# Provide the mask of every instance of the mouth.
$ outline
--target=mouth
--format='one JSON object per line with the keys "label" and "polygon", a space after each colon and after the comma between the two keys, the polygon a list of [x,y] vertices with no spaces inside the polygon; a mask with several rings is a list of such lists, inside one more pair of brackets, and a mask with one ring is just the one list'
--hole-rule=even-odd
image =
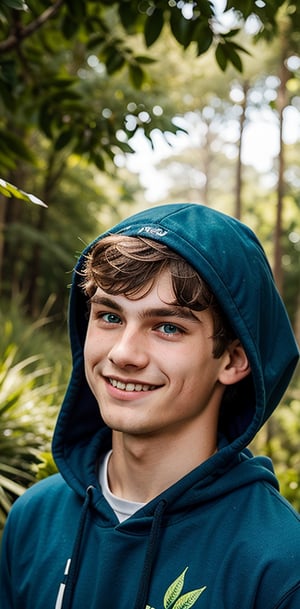
{"label": "mouth", "polygon": [[158,386],[154,385],[138,383],[128,382],[127,383],[108,377],[107,380],[112,386],[118,389],[129,392],[143,392],[152,391],[158,388]]}

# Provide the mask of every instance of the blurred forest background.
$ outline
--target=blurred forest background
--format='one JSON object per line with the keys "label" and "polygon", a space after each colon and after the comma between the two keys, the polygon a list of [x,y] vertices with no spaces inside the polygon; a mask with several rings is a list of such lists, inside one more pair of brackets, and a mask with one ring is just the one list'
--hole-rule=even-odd
{"label": "blurred forest background", "polygon": [[[55,470],[50,451],[52,430],[68,379],[71,366],[67,332],[68,291],[74,264],[80,251],[95,236],[130,213],[162,202],[195,201],[234,215],[251,226],[264,244],[298,340],[300,335],[300,11],[298,1],[146,0],[0,0],[0,275],[1,279],[0,442],[0,527],[4,522],[11,503],[29,484]],[[300,380],[298,372],[275,417],[265,427],[252,448],[273,458],[283,494],[300,509]]]}

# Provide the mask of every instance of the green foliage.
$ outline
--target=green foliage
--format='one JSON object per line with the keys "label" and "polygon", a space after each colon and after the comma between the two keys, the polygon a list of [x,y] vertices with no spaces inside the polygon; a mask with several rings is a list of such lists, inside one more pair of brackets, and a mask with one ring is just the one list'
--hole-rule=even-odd
{"label": "green foliage", "polygon": [[243,52],[249,55],[248,51],[236,43],[228,39],[228,37],[224,36],[224,40],[217,45],[215,56],[218,64],[221,70],[225,71],[230,62],[239,72],[243,72],[243,66],[242,61],[240,55]]}
{"label": "green foliage", "polygon": [[[90,92],[91,80],[93,86],[105,92],[107,84],[105,80],[126,67],[133,88],[140,89],[147,80],[145,65],[154,61],[140,53],[141,43],[137,40],[130,46],[115,6],[106,7],[105,3],[85,2],[56,2],[51,9],[44,9],[38,0],[33,0],[27,12],[9,11],[3,22],[4,39],[0,43],[0,108],[2,103],[2,121],[0,118],[0,167],[3,173],[17,168],[19,158],[34,163],[39,162],[33,153],[27,136],[36,128],[50,141],[56,151],[73,152],[86,158],[102,171],[107,167],[107,163],[124,150],[124,144],[117,137],[118,130],[124,127],[124,99],[120,100],[108,116],[101,111],[112,108],[109,100],[105,106],[105,93],[100,105],[96,107]],[[90,55],[98,58],[102,74],[88,65]],[[156,118],[149,109],[151,124],[147,135],[157,126]],[[18,50],[20,43],[22,47],[22,62]],[[19,33],[20,39],[11,34],[12,30]],[[127,142],[126,152],[132,152]],[[135,34],[140,26],[136,23]]]}
{"label": "green foliage", "polygon": [[50,320],[42,317],[34,323],[26,320],[20,304],[15,303],[10,309],[10,316],[1,312],[0,319],[2,330],[0,341],[1,358],[0,365],[0,530],[12,503],[30,485],[38,479],[55,472],[56,468],[50,453],[50,445],[58,409],[64,393],[70,368],[70,357],[66,337],[46,330],[46,325]]}
{"label": "green foliage", "polygon": [[[107,118],[101,114],[102,106],[95,112],[84,82],[93,71],[87,63],[91,54],[98,58],[103,73],[109,77],[126,68],[132,87],[137,90],[147,86],[149,74],[145,68],[146,60],[150,63],[154,59],[139,50],[152,47],[162,36],[166,28],[183,49],[193,48],[196,56],[204,55],[211,48],[215,50],[216,62],[223,71],[232,66],[240,72],[243,68],[241,56],[248,51],[235,41],[246,19],[253,13],[260,19],[262,26],[260,35],[277,31],[277,14],[283,2],[264,3],[264,7],[248,2],[228,2],[226,9],[236,10],[238,26],[225,27],[212,2],[205,0],[183,3],[178,0],[171,3],[160,0],[140,2],[140,0],[123,0],[108,2],[58,0],[47,7],[39,0],[33,0],[27,5],[23,0],[3,0],[0,15],[3,33],[0,43],[0,99],[9,120],[0,121],[0,167],[2,171],[16,169],[20,158],[36,163],[23,131],[37,127],[54,146],[55,150],[68,150],[87,157],[101,171],[105,170],[107,158],[112,159],[121,148],[117,133],[124,123],[124,114],[121,107]],[[299,11],[292,1],[288,4],[293,21]],[[156,117],[150,114],[151,122],[148,137],[157,125]],[[105,88],[105,82],[98,73],[98,87]],[[190,15],[186,17],[185,10],[188,6]]]}
{"label": "green foliage", "polygon": [[25,206],[20,204],[19,200],[10,199],[6,204],[1,203],[0,208],[6,208],[6,212],[10,219],[5,228],[5,245],[2,266],[2,298],[21,299],[26,312],[34,318],[39,318],[45,306],[58,327],[65,326],[70,284],[73,270],[79,253],[94,237],[120,218],[129,209],[138,179],[126,174],[126,181],[115,175],[113,177],[102,175],[98,176],[74,155],[68,156],[66,160],[64,153],[55,152],[47,167],[47,151],[41,145],[40,152],[41,170],[37,169],[29,175],[28,186],[33,186],[36,193],[48,192],[42,200],[47,200],[48,210],[35,205]]}
{"label": "green foliage", "polygon": [[17,346],[12,343],[2,356],[0,367],[0,452],[1,456],[0,467],[0,526],[3,526],[8,511],[14,499],[24,492],[25,488],[34,481],[34,476],[31,472],[31,463],[35,461],[34,450],[44,449],[48,444],[51,431],[50,427],[50,414],[53,409],[53,397],[56,387],[49,382],[42,385],[41,381],[50,371],[44,367],[41,358],[33,356],[17,362]]}
{"label": "green foliage", "polygon": [[44,452],[37,452],[38,463],[34,464],[32,468],[35,473],[35,477],[36,481],[38,481],[48,477],[49,476],[54,474],[58,471],[51,452],[47,451],[48,452],[42,451]]}
{"label": "green foliage", "polygon": [[164,23],[164,14],[163,10],[159,8],[155,8],[146,18],[144,34],[145,36],[145,40],[147,47],[152,46],[160,36]]}
{"label": "green foliage", "polygon": [[300,378],[298,378],[298,391],[294,390],[278,410],[275,419],[277,429],[275,431],[268,447],[270,453],[275,464],[275,469],[279,479],[283,495],[294,505],[298,512],[300,512],[300,466],[299,447],[300,425]]}
{"label": "green foliage", "polygon": [[271,418],[265,425],[254,441],[252,447],[255,453],[260,453],[265,454],[271,458],[274,464],[276,474],[279,480],[281,493],[285,496],[298,512],[300,512],[300,464],[299,447],[300,425],[300,369],[296,375],[283,400]]}
{"label": "green foliage", "polygon": [[28,10],[28,7],[24,0],[2,0],[2,10],[6,9],[5,8],[9,9],[20,10],[24,10],[24,11]]}

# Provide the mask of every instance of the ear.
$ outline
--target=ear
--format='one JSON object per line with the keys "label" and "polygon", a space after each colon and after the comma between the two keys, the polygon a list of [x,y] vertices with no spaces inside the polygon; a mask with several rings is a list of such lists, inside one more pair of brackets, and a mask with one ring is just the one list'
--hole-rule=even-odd
{"label": "ear", "polygon": [[238,382],[247,376],[251,371],[249,363],[248,358],[243,347],[238,339],[236,339],[229,345],[223,355],[224,359],[224,365],[221,370],[219,376],[219,381],[225,385],[229,385],[234,384]]}

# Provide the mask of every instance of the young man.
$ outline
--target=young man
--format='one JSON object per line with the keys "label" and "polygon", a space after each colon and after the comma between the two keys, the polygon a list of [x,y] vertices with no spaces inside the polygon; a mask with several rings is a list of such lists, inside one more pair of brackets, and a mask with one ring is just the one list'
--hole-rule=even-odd
{"label": "young man", "polygon": [[287,386],[297,362],[298,352],[284,306],[276,290],[266,256],[252,231],[234,219],[200,205],[180,204],[157,207],[140,213],[124,221],[94,242],[81,256],[74,276],[70,307],[70,331],[74,365],[69,387],[59,416],[52,447],[60,472],[28,490],[14,505],[9,516],[3,539],[1,594],[1,609],[101,609],[298,609],[300,605],[300,536],[299,517],[279,492],[270,460],[253,456],[246,447],[277,406]]}

